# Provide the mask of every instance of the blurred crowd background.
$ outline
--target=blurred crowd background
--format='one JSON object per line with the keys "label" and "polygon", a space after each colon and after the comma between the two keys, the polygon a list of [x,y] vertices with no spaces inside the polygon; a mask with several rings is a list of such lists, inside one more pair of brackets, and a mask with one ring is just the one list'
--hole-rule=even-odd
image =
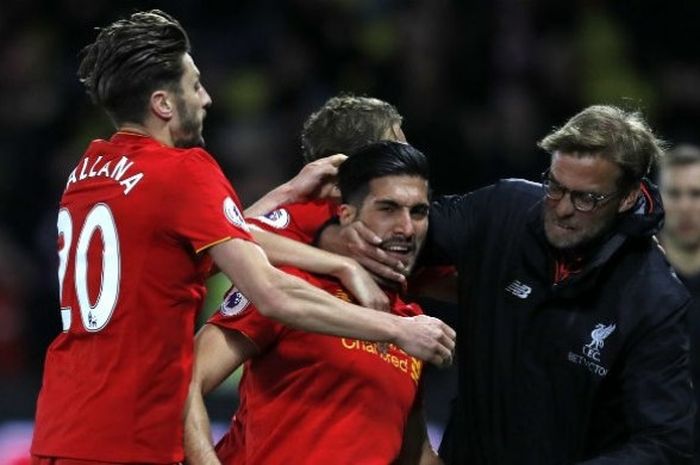
{"label": "blurred crowd background", "polygon": [[[92,106],[76,77],[79,50],[95,37],[95,28],[138,9],[161,8],[178,18],[189,32],[196,62],[214,102],[204,126],[208,150],[215,155],[246,205],[299,170],[301,164],[299,135],[304,119],[328,98],[342,92],[378,97],[395,105],[405,118],[403,128],[410,142],[431,157],[434,188],[437,193],[463,192],[506,176],[538,180],[549,159],[535,145],[549,130],[591,103],[612,103],[644,112],[660,136],[671,143],[700,142],[700,50],[692,32],[700,21],[700,2],[641,2],[528,0],[249,0],[232,2],[65,0],[4,0],[0,9],[0,437],[7,421],[32,419],[45,348],[60,329],[56,271],[56,207],[68,175],[90,139],[109,137],[113,128],[104,113]],[[440,404],[433,413],[439,420],[449,406],[444,387],[452,382],[446,373],[432,373]],[[449,318],[450,309],[431,307]],[[232,410],[230,404],[221,417],[225,421]],[[222,404],[232,403],[224,394]]]}

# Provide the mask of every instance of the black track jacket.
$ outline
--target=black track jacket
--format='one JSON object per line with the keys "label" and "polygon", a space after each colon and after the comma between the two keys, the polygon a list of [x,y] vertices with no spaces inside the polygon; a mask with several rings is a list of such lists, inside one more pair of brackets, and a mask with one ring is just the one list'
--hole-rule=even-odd
{"label": "black track jacket", "polygon": [[545,239],[542,214],[542,185],[520,180],[506,180],[466,195],[439,198],[432,207],[426,253],[428,261],[457,265],[460,281],[460,314],[458,320],[459,391],[440,452],[447,463],[453,465],[673,464],[690,463],[694,404],[688,366],[688,335],[685,317],[690,299],[652,237],[663,222],[663,210],[655,187],[645,182],[642,198],[632,212],[622,215],[612,234],[602,241],[580,272],[555,285],[553,281],[555,261]]}

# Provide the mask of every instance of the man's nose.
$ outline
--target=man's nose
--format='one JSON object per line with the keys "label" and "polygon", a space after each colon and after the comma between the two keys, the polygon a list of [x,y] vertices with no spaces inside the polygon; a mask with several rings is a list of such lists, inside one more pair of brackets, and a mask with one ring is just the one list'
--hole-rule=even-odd
{"label": "man's nose", "polygon": [[406,209],[401,211],[398,215],[395,225],[394,229],[394,233],[399,233],[407,237],[413,237],[415,230],[414,224],[409,210]]}
{"label": "man's nose", "polygon": [[570,192],[566,192],[562,198],[557,201],[554,210],[558,217],[566,217],[570,216],[574,214],[576,210],[574,206],[572,201]]}
{"label": "man's nose", "polygon": [[202,88],[203,94],[203,107],[208,109],[212,104],[212,100],[206,89]]}

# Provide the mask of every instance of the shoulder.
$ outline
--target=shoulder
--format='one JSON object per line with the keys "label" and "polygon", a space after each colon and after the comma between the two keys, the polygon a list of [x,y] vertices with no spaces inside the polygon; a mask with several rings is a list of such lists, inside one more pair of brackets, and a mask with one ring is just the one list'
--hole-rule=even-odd
{"label": "shoulder", "polygon": [[541,199],[543,195],[542,185],[534,182],[522,179],[508,178],[510,179],[502,179],[494,184],[494,196],[499,197],[503,197],[515,200],[518,202],[532,203]]}
{"label": "shoulder", "polygon": [[649,239],[644,244],[638,245],[630,252],[631,257],[626,260],[626,264],[621,270],[630,283],[626,291],[635,294],[636,299],[649,309],[652,314],[661,318],[669,312],[676,311],[685,306],[690,300],[690,294],[673,270],[664,254],[659,247],[653,240]]}
{"label": "shoulder", "polygon": [[175,160],[184,167],[190,168],[197,167],[220,170],[220,166],[213,156],[203,149],[198,147],[194,148],[182,149],[174,148],[170,150],[173,150],[174,160]]}
{"label": "shoulder", "polygon": [[298,202],[285,205],[275,211],[285,212],[294,218],[310,216],[313,217],[322,216],[326,217],[334,215],[337,209],[337,205],[331,201],[325,200],[313,200],[315,201],[303,202]]}
{"label": "shoulder", "polygon": [[199,147],[191,148],[179,148],[163,146],[150,146],[145,149],[152,153],[165,165],[171,169],[184,170],[220,170],[219,166],[215,159],[205,150]]}
{"label": "shoulder", "polygon": [[463,194],[441,196],[435,199],[434,204],[440,206],[448,206],[472,201],[477,202],[490,202],[508,200],[514,200],[518,203],[524,202],[531,203],[542,198],[542,189],[541,184],[521,179],[509,178],[511,179],[502,179],[491,185],[483,187],[474,191]]}

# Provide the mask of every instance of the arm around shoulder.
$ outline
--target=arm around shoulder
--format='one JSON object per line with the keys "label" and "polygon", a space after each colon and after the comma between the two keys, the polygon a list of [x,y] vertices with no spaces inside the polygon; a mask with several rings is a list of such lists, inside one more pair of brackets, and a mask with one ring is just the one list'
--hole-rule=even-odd
{"label": "arm around shoulder", "polygon": [[240,239],[234,239],[210,247],[210,253],[218,267],[231,279],[241,292],[253,302],[262,314],[294,328],[338,336],[381,342],[395,343],[413,356],[439,364],[451,361],[455,332],[439,320],[423,315],[410,318],[405,318],[364,308],[338,299],[300,279],[276,269],[270,264],[260,247],[251,242]]}

